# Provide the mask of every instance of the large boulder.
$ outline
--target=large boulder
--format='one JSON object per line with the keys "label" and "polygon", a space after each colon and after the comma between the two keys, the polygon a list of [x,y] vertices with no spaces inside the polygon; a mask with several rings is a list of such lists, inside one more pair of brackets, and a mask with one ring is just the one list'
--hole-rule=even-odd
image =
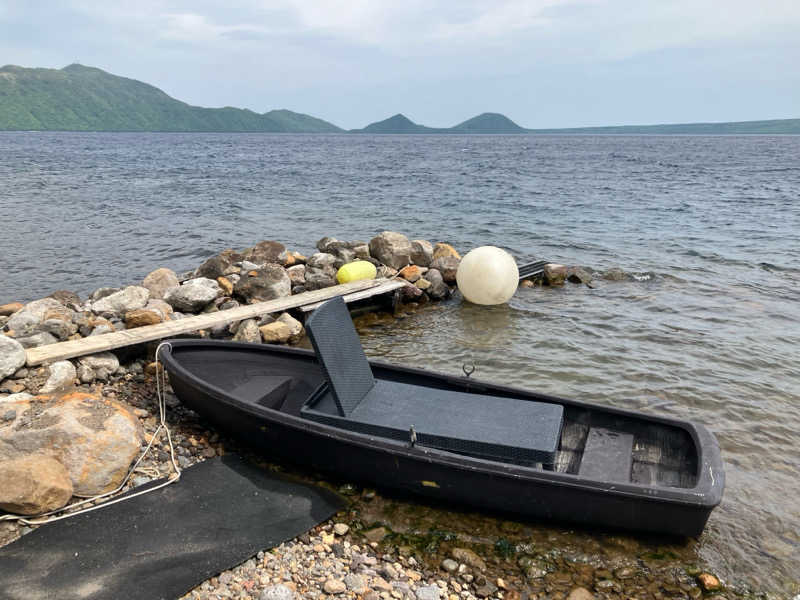
{"label": "large boulder", "polygon": [[0,306],[0,316],[11,316],[16,312],[23,309],[25,305],[20,302],[13,302],[1,305]]}
{"label": "large boulder", "polygon": [[57,290],[48,296],[58,301],[64,306],[72,310],[76,310],[81,304],[80,297],[74,292],[66,290]]}
{"label": "large boulder", "polygon": [[127,312],[142,308],[146,305],[150,297],[150,292],[147,288],[139,286],[128,286],[121,290],[92,303],[92,310],[96,313],[110,313],[121,316]]}
{"label": "large boulder", "polygon": [[454,247],[447,243],[439,242],[434,246],[433,251],[433,259],[445,257],[452,257],[460,259],[461,255],[456,251]]}
{"label": "large boulder", "polygon": [[163,299],[166,293],[171,289],[179,285],[179,281],[176,273],[172,270],[168,268],[160,268],[153,271],[146,276],[143,281],[142,286],[150,291],[150,299]]}
{"label": "large boulder", "polygon": [[31,335],[16,338],[19,343],[25,348],[33,348],[51,344],[59,342],[57,338],[48,332],[39,332]]}
{"label": "large boulder", "polygon": [[412,248],[411,243],[405,235],[396,232],[384,231],[369,241],[369,247],[370,255],[386,265],[395,269],[400,269],[411,262],[411,258]]}
{"label": "large boulder", "polygon": [[302,324],[288,313],[285,312],[280,315],[276,321],[285,324],[290,330],[291,335],[288,341],[291,343],[297,343],[305,334],[305,330]]}
{"label": "large boulder", "polygon": [[56,459],[42,454],[34,454],[10,459],[0,462],[0,510],[22,515],[35,515],[59,509],[66,505],[73,494],[73,486],[67,469]]}
{"label": "large boulder", "polygon": [[543,275],[545,282],[549,285],[563,285],[567,276],[567,268],[565,265],[554,263],[546,263],[543,269]]}
{"label": "large boulder", "polygon": [[258,243],[253,247],[248,249],[243,252],[243,259],[258,265],[264,265],[270,263],[281,263],[280,256],[286,249],[284,245],[275,241],[266,240]]}
{"label": "large boulder", "polygon": [[0,380],[10,376],[26,364],[26,354],[25,349],[19,342],[12,338],[0,334]]}
{"label": "large boulder", "polygon": [[336,256],[330,253],[319,252],[314,254],[308,258],[306,264],[307,268],[322,269],[329,267],[335,267],[337,260]]}
{"label": "large boulder", "polygon": [[433,259],[433,245],[428,240],[414,240],[410,243],[412,248],[411,255],[411,262],[415,265],[423,267],[429,267]]}
{"label": "large boulder", "polygon": [[336,275],[336,269],[332,266],[321,268],[315,268],[307,267],[305,273],[305,282],[302,287],[309,291],[330,287],[337,284]]}
{"label": "large boulder", "polygon": [[290,267],[286,269],[287,274],[289,277],[293,285],[304,285],[305,283],[306,265],[302,264],[298,264]]}
{"label": "large boulder", "polygon": [[33,454],[45,455],[56,459],[67,469],[76,496],[90,496],[111,491],[119,485],[139,452],[143,439],[141,427],[135,415],[121,403],[106,399],[99,395],[80,392],[75,392],[56,397],[40,396],[30,400],[3,404],[4,410],[15,410],[15,418],[0,424],[0,463]]}
{"label": "large boulder", "polygon": [[219,254],[208,259],[196,269],[195,274],[199,277],[205,277],[211,279],[216,279],[227,274],[230,267],[235,263],[240,262],[244,258],[243,254],[237,252],[232,249],[227,249]]}
{"label": "large boulder", "polygon": [[246,302],[250,303],[266,301],[291,295],[291,280],[283,267],[277,264],[267,264],[262,268],[242,273],[240,279],[234,287],[234,294]]}
{"label": "large boulder", "polygon": [[56,337],[60,341],[66,341],[70,336],[78,332],[78,326],[71,321],[66,321],[59,318],[51,318],[42,322],[39,326],[40,331],[49,333]]}
{"label": "large boulder", "polygon": [[64,360],[55,362],[49,366],[49,375],[47,380],[39,392],[42,393],[51,393],[68,389],[73,385],[77,375],[75,366],[69,360]]}
{"label": "large boulder", "polygon": [[144,308],[127,312],[124,319],[126,328],[130,329],[145,326],[161,323],[165,319],[161,311]]}
{"label": "large boulder", "polygon": [[18,337],[31,333],[44,321],[49,318],[56,318],[61,317],[66,320],[70,320],[73,312],[54,298],[44,298],[42,299],[33,301],[27,304],[20,310],[13,314],[6,323],[6,327],[14,332]]}
{"label": "large boulder", "polygon": [[173,307],[176,311],[193,313],[201,310],[214,300],[221,293],[221,289],[216,281],[208,278],[200,277],[201,278],[190,279],[180,286],[172,289],[166,294],[164,300]]}
{"label": "large boulder", "polygon": [[450,289],[444,281],[442,275],[438,270],[431,268],[426,274],[425,278],[430,284],[425,290],[426,292],[431,298],[440,300],[448,297],[450,293]]}

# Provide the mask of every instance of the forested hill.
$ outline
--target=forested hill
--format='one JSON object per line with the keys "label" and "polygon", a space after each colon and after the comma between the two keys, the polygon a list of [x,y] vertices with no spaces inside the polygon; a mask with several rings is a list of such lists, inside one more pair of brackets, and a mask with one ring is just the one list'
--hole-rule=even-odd
{"label": "forested hill", "polygon": [[10,65],[0,68],[0,130],[137,131],[170,131],[316,133],[339,132],[340,128],[323,120],[286,110],[275,110],[262,114],[239,108],[205,108],[193,106],[172,98],[158,88],[136,80],[116,76],[96,68],[74,64],[61,69],[24,68]]}

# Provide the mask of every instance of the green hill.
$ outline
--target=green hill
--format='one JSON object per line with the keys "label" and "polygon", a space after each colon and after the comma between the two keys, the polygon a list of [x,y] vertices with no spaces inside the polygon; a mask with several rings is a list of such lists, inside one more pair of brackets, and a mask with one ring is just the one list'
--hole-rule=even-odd
{"label": "green hill", "polygon": [[351,133],[395,134],[405,134],[436,133],[440,130],[416,124],[402,114],[398,114],[381,121],[373,123],[362,129],[358,130],[352,130]]}
{"label": "green hill", "polygon": [[320,133],[337,132],[341,129],[323,120],[286,110],[275,110],[262,114],[239,108],[205,108],[193,106],[172,98],[158,88],[135,80],[113,75],[96,68],[74,64],[61,69],[31,69],[10,65],[0,68],[0,130],[141,131],[186,131]]}
{"label": "green hill", "polygon": [[434,128],[421,125],[415,123],[402,114],[398,114],[385,120],[373,123],[362,129],[356,130],[351,130],[351,133],[393,134],[435,134],[439,133],[462,134],[490,134],[523,133],[527,131],[503,115],[496,113],[484,113],[450,128]]}

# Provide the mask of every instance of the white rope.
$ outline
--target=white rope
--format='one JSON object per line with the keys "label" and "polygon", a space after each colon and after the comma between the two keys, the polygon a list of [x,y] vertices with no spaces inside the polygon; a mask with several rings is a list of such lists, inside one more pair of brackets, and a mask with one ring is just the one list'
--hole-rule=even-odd
{"label": "white rope", "polygon": [[[11,520],[27,525],[40,525],[60,520],[109,506],[165,487],[180,480],[181,471],[176,460],[175,451],[170,431],[166,423],[166,404],[164,392],[166,385],[166,374],[159,362],[159,352],[163,346],[171,347],[170,342],[161,342],[155,351],[156,381],[156,389],[159,411],[159,424],[145,449],[130,469],[121,483],[112,491],[90,497],[53,511],[44,513],[34,518],[29,518],[25,516],[10,514],[0,516],[0,521]],[[60,514],[84,505],[113,495],[123,489],[141,462],[149,452],[162,429],[166,435],[170,450],[170,460],[173,472],[167,480],[153,487],[105,502],[101,504],[65,514]]]}

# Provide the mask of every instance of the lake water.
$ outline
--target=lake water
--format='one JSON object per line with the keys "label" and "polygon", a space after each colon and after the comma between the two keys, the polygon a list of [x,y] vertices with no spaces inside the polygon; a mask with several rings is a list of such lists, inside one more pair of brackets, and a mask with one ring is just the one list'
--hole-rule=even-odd
{"label": "lake water", "polygon": [[462,363],[475,363],[476,377],[533,388],[544,392],[700,421],[716,433],[722,447],[728,482],[723,504],[714,512],[704,536],[692,547],[727,583],[789,595],[797,592],[800,579],[800,261],[800,137],[566,136],[291,136],[251,134],[146,134],[0,133],[0,271],[0,302],[33,299],[62,288],[86,294],[98,286],[135,282],[157,266],[186,271],[226,247],[242,248],[262,239],[274,239],[307,254],[322,235],[366,240],[385,228],[452,244],[462,251],[485,243],[506,247],[520,262],[539,258],[602,269],[618,266],[636,277],[624,282],[598,281],[595,289],[575,285],[520,290],[506,307],[481,308],[450,300],[387,326],[373,327],[362,336],[369,354],[400,363],[460,374]]}

